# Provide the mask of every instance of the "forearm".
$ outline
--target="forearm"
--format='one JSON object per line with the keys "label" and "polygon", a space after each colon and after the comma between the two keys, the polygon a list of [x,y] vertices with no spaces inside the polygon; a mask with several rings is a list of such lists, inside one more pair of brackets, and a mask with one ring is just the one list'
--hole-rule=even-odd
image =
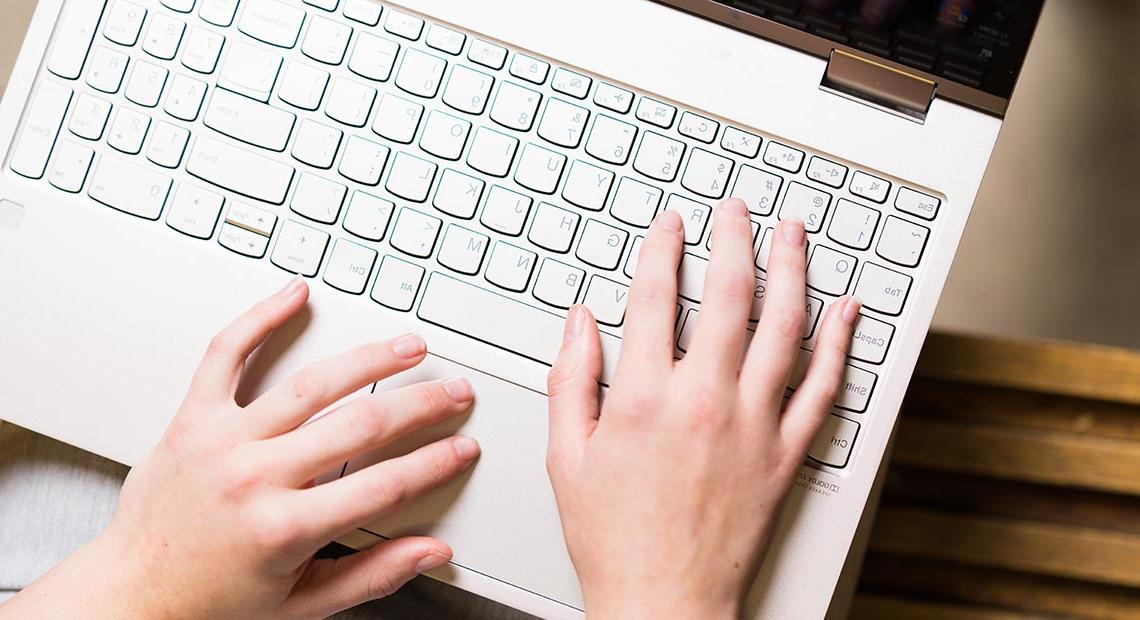
{"label": "forearm", "polygon": [[165,616],[141,585],[142,579],[128,559],[122,557],[104,537],[100,537],[77,551],[15,596],[0,606],[0,620],[35,617],[46,618],[73,618],[80,617],[92,619],[150,618]]}

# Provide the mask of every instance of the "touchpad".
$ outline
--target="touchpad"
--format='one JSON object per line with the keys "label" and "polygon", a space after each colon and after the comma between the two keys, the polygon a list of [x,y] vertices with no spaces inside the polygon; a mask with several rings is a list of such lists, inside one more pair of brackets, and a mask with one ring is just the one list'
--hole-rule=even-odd
{"label": "touchpad", "polygon": [[555,501],[545,469],[547,426],[547,396],[431,355],[416,368],[378,384],[377,391],[419,382],[462,376],[471,380],[477,402],[469,414],[417,433],[383,449],[361,456],[348,464],[345,476],[386,458],[400,455],[457,431],[477,438],[483,451],[470,472],[363,529],[388,538],[411,534],[430,534],[453,546],[453,563],[580,609],[583,607],[578,582],[564,545]]}

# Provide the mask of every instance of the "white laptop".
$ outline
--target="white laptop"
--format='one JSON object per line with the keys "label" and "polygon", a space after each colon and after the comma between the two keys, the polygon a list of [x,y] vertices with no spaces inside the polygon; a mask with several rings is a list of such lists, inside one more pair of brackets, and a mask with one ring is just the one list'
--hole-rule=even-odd
{"label": "white laptop", "polygon": [[573,302],[588,304],[603,325],[607,381],[621,344],[630,266],[652,217],[661,209],[680,210],[686,226],[676,354],[683,357],[708,255],[711,206],[726,196],[746,199],[756,225],[757,301],[762,301],[768,244],[776,221],[794,216],[807,222],[810,258],[803,359],[810,357],[821,308],[847,292],[865,301],[842,394],[797,479],[777,539],[750,597],[749,614],[767,619],[824,617],[891,436],[900,404],[1005,112],[1043,0],[916,1],[877,17],[851,1],[730,0],[399,0],[41,0],[0,109],[0,417],[129,465],[153,445],[172,415],[209,337],[246,307],[301,273],[312,285],[311,309],[264,349],[253,371],[263,383],[360,342],[415,331],[425,335],[433,355],[397,383],[464,373],[475,385],[479,403],[468,417],[411,441],[462,428],[482,443],[483,457],[470,475],[344,540],[357,547],[407,532],[432,532],[454,546],[454,562],[435,577],[541,617],[580,618],[583,607],[544,468],[546,421],[545,376],[557,350],[564,313]]}

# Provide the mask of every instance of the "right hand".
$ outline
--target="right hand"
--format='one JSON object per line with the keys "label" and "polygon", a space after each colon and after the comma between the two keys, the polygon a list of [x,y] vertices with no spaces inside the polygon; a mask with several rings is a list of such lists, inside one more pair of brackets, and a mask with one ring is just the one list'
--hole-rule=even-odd
{"label": "right hand", "polygon": [[784,407],[785,386],[800,349],[804,327],[806,241],[803,222],[784,221],[777,227],[768,267],[767,295],[755,335],[747,347],[746,333],[755,284],[749,216],[743,202],[733,199],[720,204],[715,214],[712,251],[698,323],[686,356],[679,362],[673,358],[678,265],[682,252],[682,222],[675,212],[665,211],[656,219],[643,244],[630,296],[622,350],[612,386],[601,405],[597,383],[602,365],[597,323],[583,306],[571,309],[562,350],[549,378],[550,414],[548,465],[570,554],[578,573],[588,613],[595,618],[728,618],[737,616],[777,521],[779,507],[838,391],[859,302],[848,296],[832,303],[823,321],[807,377]]}

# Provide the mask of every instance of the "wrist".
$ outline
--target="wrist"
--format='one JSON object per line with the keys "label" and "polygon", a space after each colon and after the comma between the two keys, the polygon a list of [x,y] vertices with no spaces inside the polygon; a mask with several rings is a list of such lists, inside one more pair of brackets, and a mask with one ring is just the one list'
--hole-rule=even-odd
{"label": "wrist", "polygon": [[150,588],[143,573],[125,550],[118,546],[104,533],[74,553],[10,600],[5,606],[3,617],[10,611],[13,618],[30,616],[104,618],[151,617],[167,617]]}

